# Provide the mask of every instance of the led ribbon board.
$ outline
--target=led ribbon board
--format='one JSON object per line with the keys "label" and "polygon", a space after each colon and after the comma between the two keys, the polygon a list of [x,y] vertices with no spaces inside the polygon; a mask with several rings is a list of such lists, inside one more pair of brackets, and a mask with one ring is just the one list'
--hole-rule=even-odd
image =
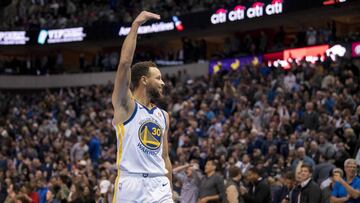
{"label": "led ribbon board", "polygon": [[210,18],[211,24],[220,24],[228,22],[240,21],[245,19],[248,18],[248,19],[265,16],[275,15],[283,13],[283,0],[272,0],[272,2],[266,5],[265,3],[261,2],[256,2],[251,5],[251,6],[247,8],[246,6],[240,5],[235,6],[233,9],[229,11],[223,8],[218,9]]}
{"label": "led ribbon board", "polygon": [[[182,23],[177,16],[173,16],[172,19],[172,21],[165,21],[155,22],[147,25],[143,25],[139,27],[138,32],[138,34],[147,34],[163,32],[176,30],[181,31],[185,30],[184,29],[184,27]],[[129,32],[131,27],[127,26],[121,26],[118,33],[119,36],[124,36],[128,35]]]}
{"label": "led ribbon board", "polygon": [[27,34],[26,31],[1,31],[0,34],[0,45],[25,45],[29,39],[26,34]]}
{"label": "led ribbon board", "polygon": [[299,63],[304,58],[307,62],[314,63],[317,61],[324,61],[325,59],[325,54],[328,49],[329,49],[329,45],[319,45],[317,46],[307,47],[291,49],[287,49],[281,52],[272,53],[268,54],[264,54],[264,61],[267,61],[268,66],[272,66],[277,67],[281,66],[285,69],[289,69],[290,67],[290,63],[294,62]]}
{"label": "led ribbon board", "polygon": [[38,43],[41,44],[53,44],[57,43],[74,42],[83,41],[86,36],[86,33],[84,33],[84,28],[82,27],[79,27],[75,28],[58,29],[50,30],[41,30],[38,36]]}

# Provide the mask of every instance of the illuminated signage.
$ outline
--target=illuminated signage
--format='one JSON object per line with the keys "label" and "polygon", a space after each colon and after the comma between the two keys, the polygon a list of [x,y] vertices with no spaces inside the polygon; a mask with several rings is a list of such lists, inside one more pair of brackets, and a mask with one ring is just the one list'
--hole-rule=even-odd
{"label": "illuminated signage", "polygon": [[220,72],[225,70],[229,71],[231,70],[235,71],[237,70],[241,70],[244,65],[250,65],[248,64],[257,65],[260,63],[262,63],[262,57],[260,56],[246,56],[244,57],[240,57],[228,59],[218,60],[211,60],[209,64],[209,74],[216,74]]}
{"label": "illuminated signage", "polygon": [[26,32],[24,31],[2,31],[4,32],[0,32],[0,45],[22,45],[26,44],[27,41],[29,41],[29,37],[26,36]]}
{"label": "illuminated signage", "polygon": [[[290,68],[290,63],[296,62],[295,63],[299,64],[304,58],[306,62],[314,63],[317,61],[324,61],[325,59],[325,54],[328,49],[329,51],[329,45],[320,45],[318,46],[308,47],[292,49],[285,50],[282,52],[273,53],[264,55],[264,61],[267,61],[269,66],[279,67],[280,66],[286,69]],[[339,47],[335,47],[336,50]],[[339,51],[342,52],[342,49]]]}
{"label": "illuminated signage", "polygon": [[232,22],[235,21],[239,21],[245,19],[246,17],[250,19],[252,18],[261,17],[265,15],[269,16],[272,15],[279,14],[283,13],[283,0],[273,0],[270,4],[266,5],[264,3],[260,2],[256,2],[251,5],[251,7],[247,8],[243,5],[239,5],[235,6],[233,10],[229,11],[223,8],[218,9],[215,13],[216,14],[211,15],[210,20],[212,24],[218,24],[225,23],[228,21]]}
{"label": "illuminated signage", "polygon": [[330,57],[334,62],[336,60],[336,56],[342,57],[344,56],[346,52],[346,48],[343,46],[338,44],[333,46],[327,50],[326,51],[326,56]]}
{"label": "illuminated signage", "polygon": [[324,0],[323,3],[323,5],[328,6],[328,5],[332,5],[340,3],[343,3],[347,1],[345,0]]}
{"label": "illuminated signage", "polygon": [[[138,32],[138,34],[146,34],[162,32],[175,30],[182,31],[184,30],[184,27],[182,23],[177,16],[173,16],[172,19],[172,21],[166,22],[155,22],[151,24],[147,25],[143,25],[139,27]],[[130,31],[130,27],[121,26],[118,35],[121,36],[127,36]]]}
{"label": "illuminated signage", "polygon": [[359,57],[360,55],[360,42],[354,42],[356,43],[352,43],[352,56],[355,57]]}
{"label": "illuminated signage", "polygon": [[183,31],[184,29],[184,27],[182,23],[177,16],[173,16],[172,19],[175,25],[175,28],[179,31]]}
{"label": "illuminated signage", "polygon": [[38,37],[38,43],[41,44],[46,44],[44,43],[51,44],[57,43],[72,42],[83,41],[86,36],[84,32],[84,28],[82,27],[78,27],[76,28],[57,29],[51,30],[41,30]]}

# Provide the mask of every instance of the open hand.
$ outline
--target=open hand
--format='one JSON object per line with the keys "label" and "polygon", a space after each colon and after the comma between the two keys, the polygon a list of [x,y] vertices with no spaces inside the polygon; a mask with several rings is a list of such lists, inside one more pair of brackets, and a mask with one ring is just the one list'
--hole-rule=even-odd
{"label": "open hand", "polygon": [[147,21],[153,19],[158,20],[160,19],[160,15],[146,11],[142,11],[136,18],[133,23],[134,24],[139,26],[143,24]]}

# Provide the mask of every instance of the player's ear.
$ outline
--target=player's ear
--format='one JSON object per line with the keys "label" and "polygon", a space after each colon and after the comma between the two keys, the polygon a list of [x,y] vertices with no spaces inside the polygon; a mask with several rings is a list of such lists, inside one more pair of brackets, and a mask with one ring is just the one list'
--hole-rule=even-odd
{"label": "player's ear", "polygon": [[140,82],[141,80],[141,82],[145,87],[147,85],[148,81],[147,77],[146,76],[142,76]]}

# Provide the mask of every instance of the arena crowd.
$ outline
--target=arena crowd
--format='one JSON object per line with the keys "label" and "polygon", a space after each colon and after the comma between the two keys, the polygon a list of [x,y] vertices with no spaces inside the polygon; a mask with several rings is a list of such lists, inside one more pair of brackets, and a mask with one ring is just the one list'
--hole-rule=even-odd
{"label": "arena crowd", "polygon": [[[292,64],[291,70],[285,71],[280,68],[267,67],[263,64],[245,66],[236,71],[224,72],[215,75],[193,78],[185,72],[180,72],[176,75],[165,75],[165,98],[161,101],[156,101],[162,108],[167,109],[171,116],[169,139],[170,157],[173,163],[174,172],[174,198],[180,202],[206,202],[206,198],[213,195],[219,195],[222,202],[297,202],[300,195],[302,202],[317,190],[321,198],[312,202],[329,202],[332,197],[350,198],[349,202],[357,202],[360,198],[354,199],[360,190],[356,173],[360,164],[360,104],[359,79],[360,65],[359,60],[339,58],[335,62],[329,58],[322,62],[312,64],[302,61],[300,65]],[[112,83],[107,85],[18,93],[0,92],[0,145],[0,202],[50,202],[112,202],[113,185],[116,177],[116,137],[111,123],[113,112],[111,102]],[[343,184],[337,174],[354,178],[354,193],[348,196],[340,192]],[[305,190],[304,185],[311,185]]]}

